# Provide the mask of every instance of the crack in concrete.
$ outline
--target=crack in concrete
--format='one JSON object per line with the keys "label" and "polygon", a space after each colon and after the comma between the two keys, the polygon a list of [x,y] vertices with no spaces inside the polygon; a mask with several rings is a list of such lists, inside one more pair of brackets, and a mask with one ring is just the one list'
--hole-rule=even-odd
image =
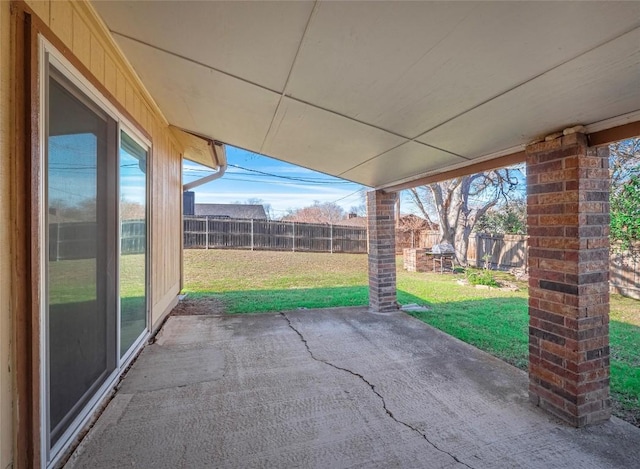
{"label": "crack in concrete", "polygon": [[289,317],[283,311],[279,314],[286,320],[288,327],[296,333],[304,345],[308,353],[312,359],[338,370],[348,373],[358,378],[370,387],[373,393],[381,400],[384,411],[389,417],[397,423],[413,431],[419,435],[430,445],[436,450],[451,457],[456,462],[470,469],[474,469],[472,466],[462,461],[455,455],[441,448],[429,439],[426,434],[421,431],[417,428],[395,417],[393,413],[388,408],[384,397],[375,389],[375,385],[370,382],[362,375],[346,368],[341,367],[325,360],[316,357],[311,350],[307,341],[301,332],[294,327]]}

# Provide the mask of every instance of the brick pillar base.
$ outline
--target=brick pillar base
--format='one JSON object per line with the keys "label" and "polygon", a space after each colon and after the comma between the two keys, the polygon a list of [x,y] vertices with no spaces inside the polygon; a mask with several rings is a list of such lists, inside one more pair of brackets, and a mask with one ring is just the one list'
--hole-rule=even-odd
{"label": "brick pillar base", "polygon": [[378,190],[367,192],[368,238],[368,263],[369,285],[369,300],[370,310],[374,312],[389,312],[398,310],[396,298],[395,232],[395,220],[394,213],[397,193],[388,193]]}
{"label": "brick pillar base", "polygon": [[530,145],[526,150],[528,191],[527,208],[529,243],[529,351],[530,399],[536,404],[575,426],[583,426],[610,418],[609,379],[609,189],[608,148],[589,149],[584,134],[573,134],[547,142]]}

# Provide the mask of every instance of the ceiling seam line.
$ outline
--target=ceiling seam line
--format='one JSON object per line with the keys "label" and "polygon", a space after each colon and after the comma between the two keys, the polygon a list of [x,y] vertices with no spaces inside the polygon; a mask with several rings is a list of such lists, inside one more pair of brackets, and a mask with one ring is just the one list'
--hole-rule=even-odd
{"label": "ceiling seam line", "polygon": [[423,142],[418,141],[414,139],[409,140],[415,143],[435,149],[461,158],[468,161],[472,161],[474,159],[473,158],[465,156],[449,150],[442,148]]}
{"label": "ceiling seam line", "polygon": [[316,15],[317,11],[319,7],[319,2],[316,0],[313,7],[306,24],[295,54],[288,74],[283,88],[282,94],[283,98],[286,94],[289,83],[298,59],[302,48],[305,41],[313,19]]}
{"label": "ceiling seam line", "polygon": [[270,134],[277,115],[281,106],[282,101],[285,96],[288,85],[300,52],[313,17],[314,17],[318,7],[318,0],[315,0],[313,7],[306,24],[291,65],[276,107],[275,109],[268,128],[262,141],[260,148],[260,153],[264,152],[264,147]]}
{"label": "ceiling seam line", "polygon": [[112,34],[122,37],[156,50],[205,68],[251,85],[280,96],[280,98],[285,97],[297,102],[314,108],[352,121],[384,132],[407,140],[413,140],[409,137],[386,129],[354,118],[326,108],[322,107],[287,94],[270,88],[222,70],[212,66],[160,47],[116,31],[110,30]]}
{"label": "ceiling seam line", "polygon": [[233,79],[241,81],[248,84],[281,96],[281,92],[260,84],[222,70],[212,66],[160,47],[136,38],[116,31],[110,30],[112,34],[122,37],[156,50],[188,62],[219,73]]}
{"label": "ceiling seam line", "polygon": [[[421,134],[414,138],[409,137],[390,130],[366,122],[314,104],[287,94],[284,90],[281,92],[230,73],[224,71],[217,68],[174,52],[160,47],[128,35],[110,29],[111,33],[156,50],[188,62],[216,72],[250,85],[255,86],[266,91],[279,95],[278,104],[271,122],[260,149],[260,153],[263,153],[263,148],[274,121],[283,97],[286,97],[297,102],[308,106],[346,119],[354,122],[386,133],[406,140],[403,144],[409,141],[415,141]],[[467,159],[467,157],[421,142],[416,142],[442,151]],[[374,157],[374,158],[387,152],[386,151]],[[311,14],[309,20],[311,20]]]}
{"label": "ceiling seam line", "polygon": [[367,163],[388,153],[408,143],[413,142],[452,155],[463,159],[467,161],[473,161],[473,159],[454,153],[450,151],[446,150],[418,141],[408,140],[407,142],[403,142],[379,154],[367,159],[348,169],[338,174],[339,177]]}
{"label": "ceiling seam line", "polygon": [[640,25],[635,25],[617,36],[607,40],[581,53],[530,78],[498,94],[479,103],[464,111],[453,116],[421,133],[411,140],[413,141],[454,120],[509,93],[563,66],[577,59],[606,45],[619,39],[628,34],[640,29]]}
{"label": "ceiling seam line", "polygon": [[[355,122],[407,140],[392,148],[370,158],[340,173],[342,175],[405,144],[409,142],[415,142],[437,150],[442,151],[469,161],[473,159],[458,154],[417,140],[417,139],[438,128],[498,98],[515,90],[540,77],[554,70],[634,31],[640,27],[635,26],[611,39],[603,42],[537,75],[454,116],[412,138],[404,136],[388,130],[313,104],[286,94],[286,88],[281,93],[267,87],[200,62],[143,41],[119,32],[111,30],[112,34],[118,35],[149,47],[230,77],[273,93],[280,95],[277,107],[259,153],[263,154],[263,148],[274,121],[283,97],[287,97],[302,104],[342,117]],[[318,4],[316,0],[303,35],[285,86],[288,82],[308,27]]]}
{"label": "ceiling seam line", "polygon": [[300,164],[295,163],[291,163],[279,157],[273,156],[260,152],[241,146],[224,141],[216,139],[216,140],[224,145],[231,146],[235,148],[261,156],[273,159],[282,162],[295,165],[301,168],[316,172],[332,177],[337,177],[351,183],[359,185],[366,187],[372,187],[356,181],[331,174],[323,170],[314,169],[310,167]]}
{"label": "ceiling seam line", "polygon": [[286,97],[294,101],[319,110],[335,115],[367,127],[381,131],[393,136],[401,138],[409,141],[413,140],[409,137],[390,130],[383,128],[349,116],[338,112],[306,101],[287,94]]}

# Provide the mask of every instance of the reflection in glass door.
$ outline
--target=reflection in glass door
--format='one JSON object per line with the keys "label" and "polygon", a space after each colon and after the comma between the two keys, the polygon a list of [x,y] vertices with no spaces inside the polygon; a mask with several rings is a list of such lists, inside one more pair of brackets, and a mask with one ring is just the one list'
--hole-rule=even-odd
{"label": "reflection in glass door", "polygon": [[120,231],[121,235],[119,287],[120,295],[120,357],[124,357],[140,336],[147,331],[146,271],[147,230],[146,211],[146,189],[147,151],[124,132],[120,132],[121,139],[119,164],[120,210]]}
{"label": "reflection in glass door", "polygon": [[128,125],[100,95],[50,53],[46,52],[41,76],[44,96],[42,114],[44,196],[42,216],[47,248],[42,251],[42,330],[41,341],[42,363],[41,386],[43,405],[41,414],[43,462],[52,464],[106,394],[148,333],[148,256],[147,175],[149,143],[135,133],[121,130]]}
{"label": "reflection in glass door", "polygon": [[46,263],[47,273],[47,306],[45,320],[47,352],[47,381],[49,448],[53,447],[115,368],[116,364],[115,341],[116,337],[115,304],[115,286],[112,281],[115,256],[114,236],[109,234],[115,232],[115,205],[111,201],[115,187],[115,164],[110,168],[108,158],[110,137],[115,136],[116,122],[90,105],[76,89],[52,68],[48,84],[47,146],[46,177],[48,256]]}

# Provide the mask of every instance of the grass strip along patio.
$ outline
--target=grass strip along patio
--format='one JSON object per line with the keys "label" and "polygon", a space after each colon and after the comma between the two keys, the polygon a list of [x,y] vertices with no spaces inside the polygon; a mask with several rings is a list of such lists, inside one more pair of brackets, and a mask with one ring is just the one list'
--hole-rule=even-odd
{"label": "grass strip along patio", "polygon": [[[248,314],[289,310],[368,305],[367,255],[285,252],[218,250],[184,250],[185,288],[193,308],[200,301],[215,299],[225,313]],[[464,275],[405,272],[399,256],[397,272],[398,300],[400,304],[414,303],[428,307],[428,311],[411,313],[415,317],[453,336],[525,370],[528,362],[528,293],[526,284],[515,282],[508,273],[494,272],[495,278],[517,285],[518,290],[477,288],[460,282]],[[611,388],[615,415],[640,427],[640,301],[611,294],[610,333],[611,361]]]}

